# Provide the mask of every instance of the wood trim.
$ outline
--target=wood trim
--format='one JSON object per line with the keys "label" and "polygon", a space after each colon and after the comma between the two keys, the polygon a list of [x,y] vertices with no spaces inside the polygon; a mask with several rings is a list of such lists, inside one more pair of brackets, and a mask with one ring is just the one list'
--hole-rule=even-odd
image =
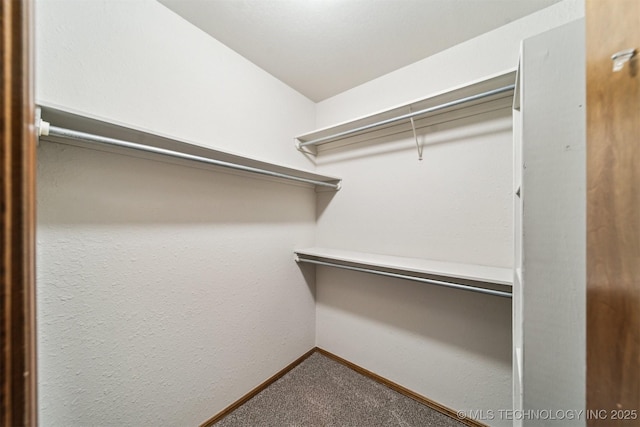
{"label": "wood trim", "polygon": [[486,425],[475,420],[466,418],[462,419],[457,416],[457,411],[454,410],[421,395],[409,389],[357,365],[332,353],[320,348],[316,348],[316,351],[325,356],[383,385],[430,408],[447,416],[459,422],[471,427],[487,427]]}
{"label": "wood trim", "polygon": [[462,419],[459,418],[456,411],[427,398],[404,387],[323,349],[315,347],[303,355],[229,406],[200,425],[200,427],[209,427],[218,422],[289,372],[313,354],[317,352],[395,391],[418,402],[459,422],[470,427],[489,427],[478,421],[466,418]]}
{"label": "wood trim", "polygon": [[2,355],[0,374],[2,383],[1,398],[1,421],[3,426],[33,426],[37,424],[36,415],[35,290],[34,267],[35,203],[35,178],[36,164],[34,120],[35,107],[32,94],[31,41],[32,15],[31,2],[26,0],[0,0],[0,9],[2,41],[2,97],[0,131],[2,135],[2,147],[0,151],[0,170],[2,181],[0,186],[2,254],[0,264],[0,303],[2,307],[2,323],[0,334],[2,341]]}
{"label": "wood trim", "polygon": [[238,400],[227,407],[217,414],[200,425],[200,427],[208,427],[213,425],[218,422],[245,403],[272,384],[282,377],[309,357],[317,350],[313,348],[262,383]]}
{"label": "wood trim", "polygon": [[[640,421],[640,172],[640,145],[637,140],[640,133],[640,59],[638,55],[618,72],[612,72],[611,54],[624,49],[635,48],[640,52],[640,3],[636,0],[586,0],[587,66],[587,372],[587,408],[606,414],[604,418],[588,417],[588,426],[637,426]],[[621,416],[627,411],[635,411],[635,417],[628,419],[612,419],[612,410]]]}

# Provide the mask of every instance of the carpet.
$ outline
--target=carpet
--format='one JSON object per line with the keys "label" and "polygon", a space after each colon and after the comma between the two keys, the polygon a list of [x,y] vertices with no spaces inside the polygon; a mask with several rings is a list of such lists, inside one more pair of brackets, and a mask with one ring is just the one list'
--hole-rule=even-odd
{"label": "carpet", "polygon": [[341,426],[364,427],[387,426],[416,427],[465,427],[461,423],[360,374],[345,366],[316,352],[281,378],[214,425],[220,427],[274,427],[278,426],[299,427],[336,427]]}

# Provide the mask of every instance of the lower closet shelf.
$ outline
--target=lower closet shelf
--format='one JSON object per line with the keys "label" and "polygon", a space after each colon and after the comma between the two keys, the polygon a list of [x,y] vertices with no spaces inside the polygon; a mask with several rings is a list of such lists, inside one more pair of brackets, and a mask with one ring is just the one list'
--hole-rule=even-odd
{"label": "lower closet shelf", "polygon": [[511,298],[512,290],[513,271],[508,268],[446,262],[440,261],[348,251],[326,248],[308,248],[294,251],[296,262],[327,266],[409,280],[435,285],[476,292],[497,296]]}

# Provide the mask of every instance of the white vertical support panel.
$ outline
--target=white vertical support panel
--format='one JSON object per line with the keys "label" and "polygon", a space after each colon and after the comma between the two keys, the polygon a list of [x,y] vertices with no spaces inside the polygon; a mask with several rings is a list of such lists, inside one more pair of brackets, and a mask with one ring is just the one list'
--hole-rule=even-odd
{"label": "white vertical support panel", "polygon": [[[522,125],[523,129],[523,304],[523,410],[580,411],[585,408],[585,339],[586,211],[585,74],[584,23],[582,19],[523,41]],[[524,419],[523,426],[580,426],[585,424],[584,416],[574,419],[550,419],[541,412],[530,419]]]}
{"label": "white vertical support panel", "polygon": [[[523,327],[522,316],[522,217],[523,210],[521,193],[522,189],[522,124],[521,101],[523,71],[520,60],[516,80],[516,86],[513,105],[513,145],[514,167],[513,181],[514,229],[514,273],[512,295],[512,334],[513,362],[512,366],[513,372],[513,409],[517,411],[522,410],[522,331]],[[514,420],[514,427],[522,426],[522,420]]]}

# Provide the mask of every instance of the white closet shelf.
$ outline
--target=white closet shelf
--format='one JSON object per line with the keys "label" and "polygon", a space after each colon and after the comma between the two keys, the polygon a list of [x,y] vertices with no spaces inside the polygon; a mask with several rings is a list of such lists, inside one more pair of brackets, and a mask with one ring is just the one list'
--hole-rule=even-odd
{"label": "white closet shelf", "polygon": [[516,68],[505,71],[471,83],[433,94],[427,97],[385,110],[317,130],[295,137],[295,145],[301,151],[316,155],[320,146],[341,141],[344,145],[406,132],[427,127],[446,122],[506,108],[512,107],[515,88]]}
{"label": "white closet shelf", "polygon": [[259,176],[264,179],[272,179],[279,182],[288,182],[315,187],[316,191],[335,191],[340,189],[341,179],[267,162],[201,145],[196,143],[123,124],[44,103],[39,103],[41,119],[47,123],[49,135],[44,134],[39,138],[43,140],[111,152],[137,157],[220,171]]}
{"label": "white closet shelf", "polygon": [[299,249],[294,251],[296,261],[366,272],[416,281],[505,297],[511,297],[511,291],[513,280],[513,269],[506,268],[448,262],[424,259],[404,257],[349,251],[327,248],[314,247],[314,248]]}

